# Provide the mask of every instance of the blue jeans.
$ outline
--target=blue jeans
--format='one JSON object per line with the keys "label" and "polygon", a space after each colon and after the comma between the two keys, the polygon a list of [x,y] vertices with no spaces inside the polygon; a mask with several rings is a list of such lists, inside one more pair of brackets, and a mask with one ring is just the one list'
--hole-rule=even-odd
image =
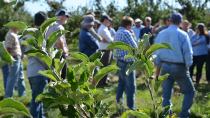
{"label": "blue jeans", "polygon": [[127,98],[127,104],[128,108],[134,110],[135,108],[134,102],[135,100],[136,83],[136,80],[135,71],[132,72],[128,75],[126,75],[127,68],[129,64],[132,64],[130,63],[125,62],[123,61],[119,61],[118,59],[117,64],[120,69],[118,73],[119,74],[119,78],[117,92],[116,99],[117,103],[121,102],[121,99],[123,99],[123,92],[125,91]]}
{"label": "blue jeans", "polygon": [[43,108],[43,103],[41,102],[36,102],[36,97],[41,94],[44,90],[44,89],[48,82],[48,79],[46,77],[42,76],[37,76],[33,77],[29,77],[29,81],[32,91],[32,99],[30,105],[30,111],[33,117],[34,118],[45,118]]}
{"label": "blue jeans", "polygon": [[2,66],[2,71],[4,84],[4,91],[6,91],[7,77],[8,79],[9,72],[9,68],[8,64],[6,64]]}
{"label": "blue jeans", "polygon": [[7,78],[6,83],[5,98],[12,97],[13,95],[13,91],[15,87],[16,83],[17,83],[18,88],[18,92],[19,96],[24,96],[25,94],[25,84],[24,80],[23,65],[22,66],[21,58],[20,57],[16,57],[14,62],[12,63],[14,64],[8,65],[9,71],[8,77]]}
{"label": "blue jeans", "polygon": [[182,109],[179,115],[180,117],[181,118],[189,118],[190,113],[190,109],[193,103],[193,99],[195,94],[195,89],[192,81],[190,76],[189,69],[186,68],[185,65],[171,64],[167,63],[163,63],[161,69],[161,75],[168,73],[169,75],[168,79],[164,80],[162,84],[163,96],[162,94],[163,100],[163,104],[162,102],[163,107],[169,106],[172,107],[171,98],[171,94],[172,96],[174,82],[177,82],[179,86],[181,91],[184,95],[184,97],[182,105]]}

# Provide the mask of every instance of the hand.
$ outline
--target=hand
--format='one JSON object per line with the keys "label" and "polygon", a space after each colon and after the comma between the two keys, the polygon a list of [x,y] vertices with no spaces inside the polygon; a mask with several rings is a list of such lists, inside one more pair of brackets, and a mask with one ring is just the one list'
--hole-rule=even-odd
{"label": "hand", "polygon": [[103,37],[102,41],[103,43],[107,43],[107,42]]}

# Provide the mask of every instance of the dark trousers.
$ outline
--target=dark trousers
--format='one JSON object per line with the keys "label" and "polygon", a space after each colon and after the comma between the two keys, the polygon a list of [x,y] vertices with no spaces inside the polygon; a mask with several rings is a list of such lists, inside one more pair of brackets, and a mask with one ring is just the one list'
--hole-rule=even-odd
{"label": "dark trousers", "polygon": [[206,61],[206,78],[209,83],[210,81],[210,53],[209,51]]}
{"label": "dark trousers", "polygon": [[[103,51],[102,59],[101,57],[101,62],[103,65],[105,67],[109,65],[110,65],[112,57],[112,52],[109,50],[103,50],[102,53]],[[107,75],[103,77],[99,82],[97,86],[100,87],[104,86],[105,85],[106,85],[107,76],[109,75]]]}
{"label": "dark trousers", "polygon": [[[66,78],[67,68],[67,63],[65,63],[64,66],[61,71],[61,78],[64,79]],[[66,61],[66,58],[63,54],[60,60],[65,59]]]}
{"label": "dark trousers", "polygon": [[190,75],[192,79],[194,67],[196,67],[196,84],[199,84],[202,74],[202,70],[203,66],[206,61],[207,55],[203,55],[199,56],[193,56],[193,63],[191,67],[190,68]]}

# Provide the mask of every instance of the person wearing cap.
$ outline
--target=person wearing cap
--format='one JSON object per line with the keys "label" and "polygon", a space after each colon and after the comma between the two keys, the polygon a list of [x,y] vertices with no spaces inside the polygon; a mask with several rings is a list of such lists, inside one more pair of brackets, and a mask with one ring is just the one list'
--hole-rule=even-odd
{"label": "person wearing cap", "polygon": [[138,18],[136,19],[135,20],[135,26],[131,29],[134,31],[136,39],[136,41],[139,41],[141,36],[141,31],[144,27],[142,24],[142,20]]}
{"label": "person wearing cap", "polygon": [[[25,84],[23,70],[23,66],[21,60],[22,53],[20,44],[19,39],[18,32],[24,28],[24,24],[21,25],[21,27],[15,25],[15,22],[20,24],[22,23],[18,21],[14,21],[14,22],[11,22],[5,25],[5,27],[9,27],[10,28],[7,34],[6,33],[5,41],[4,45],[7,50],[11,55],[14,58],[14,62],[12,64],[8,64],[8,73],[7,78],[5,84],[5,98],[12,97],[13,95],[13,91],[17,83],[18,91],[19,96],[24,96],[25,94]],[[6,74],[5,72],[4,74]]]}
{"label": "person wearing cap", "polygon": [[[46,34],[45,37],[47,41],[47,39],[52,33],[57,31],[60,30],[65,30],[64,26],[62,25],[65,25],[67,22],[70,16],[67,12],[66,10],[62,9],[61,9],[57,11],[55,15],[56,16],[58,20],[50,26],[49,27],[47,31],[46,30]],[[62,58],[65,59],[67,58],[69,53],[68,51],[68,47],[66,42],[66,38],[65,35],[61,35],[63,36],[60,36],[57,40],[55,44],[55,48],[60,49],[63,51]],[[62,70],[61,76],[64,80],[65,79],[66,75],[67,64],[65,64]]]}
{"label": "person wearing cap", "polygon": [[181,24],[181,29],[185,31],[185,33],[186,31],[190,39],[192,38],[192,37],[195,33],[191,28],[191,24],[188,20],[184,20]]}
{"label": "person wearing cap", "polygon": [[191,40],[191,44],[193,49],[193,63],[191,67],[190,68],[190,73],[192,80],[193,78],[193,71],[196,66],[196,85],[199,85],[200,80],[202,76],[202,71],[204,63],[207,61],[208,52],[208,48],[207,46],[208,40],[209,40],[207,31],[205,31],[205,25],[202,23],[198,23],[196,27],[196,34],[192,36]]}
{"label": "person wearing cap", "polygon": [[93,54],[97,51],[99,47],[98,40],[95,38],[94,37],[90,32],[90,29],[93,28],[95,20],[95,18],[91,15],[88,15],[84,16],[84,18],[81,24],[81,28],[79,36],[79,51],[87,55],[87,56],[91,56]]}
{"label": "person wearing cap", "polygon": [[[161,31],[156,38],[155,43],[166,43],[170,45],[172,49],[161,49],[155,52],[156,57],[155,60],[155,65],[157,66],[157,70],[161,69],[160,74],[161,75],[169,74],[168,78],[163,81],[162,86],[162,94],[163,100],[162,104],[163,108],[170,107],[169,111],[166,109],[164,109],[168,111],[164,111],[167,112],[172,113],[172,109],[171,94],[172,96],[174,82],[177,82],[179,87],[180,87],[181,92],[184,94],[184,98],[182,103],[182,107],[181,111],[179,115],[180,118],[189,118],[190,114],[190,109],[193,103],[193,99],[195,95],[195,89],[192,80],[190,76],[189,69],[193,62],[192,56],[193,54],[192,48],[189,37],[186,32],[185,32],[179,28],[179,26],[182,21],[182,15],[176,12],[171,15],[170,19],[171,25],[166,29]],[[158,78],[159,74],[155,76]]]}
{"label": "person wearing cap", "polygon": [[[102,65],[103,63],[104,67],[109,65],[111,63],[112,53],[110,50],[107,50],[107,47],[109,44],[110,43],[114,40],[109,31],[108,26],[110,26],[110,25],[112,21],[112,19],[107,15],[103,15],[101,18],[101,24],[98,30],[98,34],[102,37],[102,41],[99,42],[99,49],[103,52],[104,52],[102,57],[101,59]],[[107,85],[106,81],[108,76],[107,75],[99,81],[98,86],[98,87],[102,87]]]}
{"label": "person wearing cap", "polygon": [[[127,75],[126,73],[127,69],[135,60],[130,58],[128,59],[123,58],[126,56],[128,52],[123,50],[118,50],[117,48],[115,55],[114,55],[117,60],[117,66],[120,68],[118,72],[118,77],[119,77],[117,90],[116,99],[117,103],[120,104],[123,100],[123,94],[125,91],[127,99],[127,105],[129,109],[134,110],[135,108],[135,100],[136,82],[136,76],[135,71],[133,71]],[[115,36],[114,41],[120,41],[125,43],[133,47],[133,48],[137,48],[138,47],[134,37],[131,31],[132,29],[133,22],[134,22],[132,18],[128,16],[124,16],[121,22],[121,25],[118,29]]]}
{"label": "person wearing cap", "polygon": [[[39,75],[39,71],[48,70],[47,65],[38,58],[34,56],[28,56],[27,74],[29,82],[31,89],[32,98],[30,104],[30,112],[33,117],[34,118],[45,118],[44,112],[43,109],[43,104],[42,102],[38,102],[36,101],[36,97],[42,93],[43,93],[44,89],[48,83],[49,79],[44,76],[43,77],[40,73]],[[39,12],[37,12],[34,16],[34,24],[35,28],[33,28],[36,32],[36,30],[38,31],[40,26],[41,26],[44,21],[48,18],[46,13],[41,11]],[[26,50],[31,50],[31,46],[27,47],[26,46]],[[28,35],[26,36],[26,40],[28,39],[32,36]],[[45,43],[43,41],[43,47]]]}

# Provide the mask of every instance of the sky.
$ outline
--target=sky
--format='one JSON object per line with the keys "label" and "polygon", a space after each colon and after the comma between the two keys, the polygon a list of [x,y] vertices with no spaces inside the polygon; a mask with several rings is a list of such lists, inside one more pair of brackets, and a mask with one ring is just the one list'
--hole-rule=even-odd
{"label": "sky", "polygon": [[[50,9],[46,4],[46,0],[38,0],[38,2],[25,2],[25,10],[29,11],[30,14],[33,15],[37,12],[40,11],[48,11]],[[94,3],[92,2],[96,0],[67,0],[64,3],[64,7],[67,8],[68,11],[72,11],[79,7],[80,5],[81,7],[86,6],[90,4],[92,4]],[[119,9],[124,8],[127,4],[126,0],[115,0],[116,3],[115,3]],[[112,0],[102,0],[102,4],[105,8]],[[93,6],[90,6],[90,10],[91,8]]]}

